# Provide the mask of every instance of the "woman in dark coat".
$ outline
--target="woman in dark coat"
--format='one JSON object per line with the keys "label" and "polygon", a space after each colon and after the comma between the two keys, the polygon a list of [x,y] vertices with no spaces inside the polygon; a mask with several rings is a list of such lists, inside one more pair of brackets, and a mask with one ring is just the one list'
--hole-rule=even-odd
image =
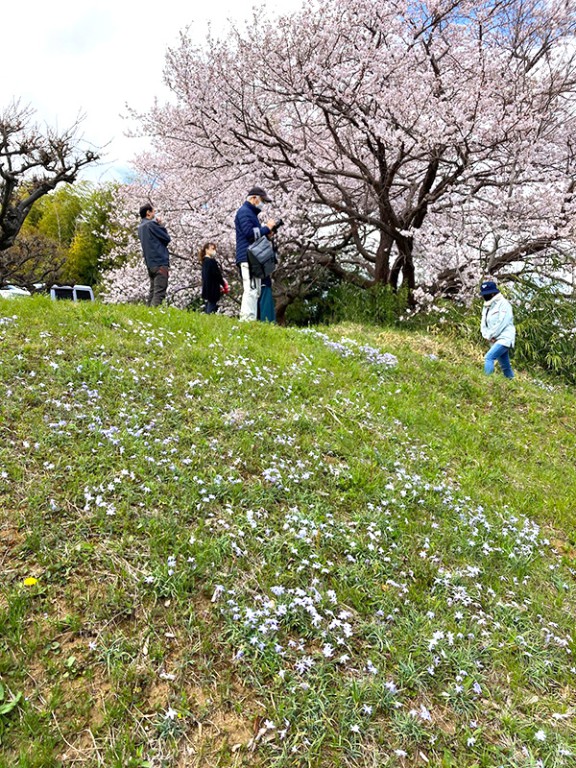
{"label": "woman in dark coat", "polygon": [[199,259],[202,270],[202,299],[205,301],[204,312],[208,314],[214,313],[218,311],[218,302],[222,293],[227,292],[228,285],[215,258],[216,251],[216,247],[215,243],[206,243],[199,252]]}

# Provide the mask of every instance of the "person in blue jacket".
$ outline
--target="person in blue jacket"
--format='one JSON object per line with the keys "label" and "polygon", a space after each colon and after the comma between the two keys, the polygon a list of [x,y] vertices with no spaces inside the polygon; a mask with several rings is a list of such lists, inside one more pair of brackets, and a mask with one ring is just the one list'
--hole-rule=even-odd
{"label": "person in blue jacket", "polygon": [[240,313],[240,320],[256,320],[258,311],[258,300],[260,293],[261,282],[259,278],[251,276],[248,261],[248,249],[251,244],[260,237],[269,235],[276,224],[275,220],[268,220],[264,226],[261,225],[258,217],[264,204],[272,202],[263,188],[256,186],[249,190],[246,200],[236,213],[235,219],[236,241],[236,264],[240,272],[243,286],[243,292]]}
{"label": "person in blue jacket", "polygon": [[495,282],[491,281],[486,281],[482,283],[480,292],[485,302],[482,313],[481,324],[481,334],[492,345],[485,356],[485,373],[489,375],[494,373],[495,361],[499,362],[501,370],[505,377],[511,379],[515,377],[510,361],[509,352],[515,342],[515,330],[512,307],[499,291]]}
{"label": "person in blue jacket", "polygon": [[144,259],[148,271],[150,286],[147,304],[151,306],[158,306],[164,301],[167,290],[170,264],[167,246],[171,239],[162,221],[156,214],[152,205],[148,203],[141,207],[139,212],[141,220],[138,231]]}

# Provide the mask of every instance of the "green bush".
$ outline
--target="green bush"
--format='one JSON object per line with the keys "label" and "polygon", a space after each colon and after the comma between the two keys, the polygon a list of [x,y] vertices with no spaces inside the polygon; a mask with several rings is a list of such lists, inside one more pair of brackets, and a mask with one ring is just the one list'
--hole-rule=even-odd
{"label": "green bush", "polygon": [[547,288],[532,291],[529,295],[521,295],[519,291],[511,297],[514,307],[518,339],[517,346],[517,359],[526,365],[538,365],[547,370],[560,375],[571,383],[576,383],[576,299],[572,296],[567,296],[555,290]]}
{"label": "green bush", "polygon": [[296,325],[319,324],[330,324],[344,322],[350,322],[374,325],[396,325],[408,306],[408,293],[406,288],[395,293],[389,285],[376,285],[366,289],[349,283],[341,283],[324,291],[322,295],[308,297],[295,303],[288,308],[286,315],[288,323]]}

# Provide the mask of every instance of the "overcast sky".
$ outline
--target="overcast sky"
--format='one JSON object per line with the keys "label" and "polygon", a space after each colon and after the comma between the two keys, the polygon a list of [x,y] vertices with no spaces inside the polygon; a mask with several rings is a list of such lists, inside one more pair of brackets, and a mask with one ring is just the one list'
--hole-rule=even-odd
{"label": "overcast sky", "polygon": [[133,156],[142,146],[141,141],[124,137],[127,126],[126,104],[142,112],[151,106],[155,95],[162,100],[168,96],[162,82],[165,50],[177,43],[179,31],[189,26],[193,38],[202,39],[210,22],[215,32],[225,32],[228,19],[239,20],[248,19],[255,5],[276,11],[291,10],[300,6],[302,0],[264,0],[257,4],[252,0],[160,0],[156,4],[142,0],[27,0],[4,0],[1,14],[2,38],[0,45],[0,110],[16,99],[37,109],[38,121],[61,129],[70,127],[80,115],[84,116],[81,132],[85,139],[97,146],[108,145],[104,161],[87,175],[94,180],[109,180],[123,177]]}

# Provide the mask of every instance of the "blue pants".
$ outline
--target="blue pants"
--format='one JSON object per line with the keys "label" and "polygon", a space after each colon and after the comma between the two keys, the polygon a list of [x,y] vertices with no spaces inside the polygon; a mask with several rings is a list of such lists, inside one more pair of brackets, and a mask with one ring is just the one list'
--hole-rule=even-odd
{"label": "blue pants", "polygon": [[484,367],[485,373],[489,375],[494,372],[495,362],[498,361],[505,377],[510,379],[514,378],[514,373],[511,366],[509,355],[509,348],[496,342],[490,349],[485,356],[485,363]]}
{"label": "blue pants", "polygon": [[275,314],[275,306],[271,287],[266,285],[263,283],[261,287],[261,293],[258,302],[258,320],[268,322],[274,323],[276,319]]}

